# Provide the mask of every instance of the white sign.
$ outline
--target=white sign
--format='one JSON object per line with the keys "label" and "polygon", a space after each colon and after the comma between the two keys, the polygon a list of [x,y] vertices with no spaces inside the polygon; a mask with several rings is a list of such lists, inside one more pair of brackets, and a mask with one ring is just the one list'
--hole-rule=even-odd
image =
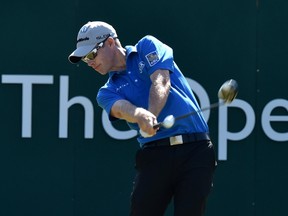
{"label": "white sign", "polygon": [[[218,160],[227,160],[227,155],[228,141],[237,141],[245,139],[252,133],[255,126],[256,119],[253,107],[246,101],[236,98],[232,103],[227,106],[223,106],[219,107],[218,132]],[[69,98],[69,76],[60,76],[59,91],[59,125],[58,123],[59,138],[68,138],[68,110],[74,105],[81,105],[84,110],[84,138],[89,139],[94,139],[94,108],[91,100],[83,96],[76,96]],[[53,85],[53,75],[2,75],[2,84],[17,84],[22,85],[22,105],[21,109],[22,113],[22,138],[32,138],[32,96],[35,85]],[[288,128],[286,132],[280,132],[272,126],[271,122],[288,122],[288,116],[276,116],[271,114],[273,110],[280,107],[285,109],[288,113],[288,99],[276,98],[268,103],[264,108],[261,117],[261,125],[263,130],[267,137],[274,141],[281,142],[288,141]],[[136,136],[137,132],[133,130],[123,131],[118,130],[111,124],[105,111],[102,111],[102,124],[105,131],[109,136],[115,139],[120,140],[130,139]],[[228,113],[229,108],[236,108],[242,111],[245,115],[245,125],[240,131],[232,132],[228,130],[228,118],[234,118],[234,116],[229,116]],[[187,77],[187,79],[193,91],[200,101],[199,102],[201,107],[206,107],[210,105],[209,97],[205,89],[197,82]],[[203,113],[206,120],[209,120],[210,113],[209,109]],[[236,118],[234,122],[238,122]]]}

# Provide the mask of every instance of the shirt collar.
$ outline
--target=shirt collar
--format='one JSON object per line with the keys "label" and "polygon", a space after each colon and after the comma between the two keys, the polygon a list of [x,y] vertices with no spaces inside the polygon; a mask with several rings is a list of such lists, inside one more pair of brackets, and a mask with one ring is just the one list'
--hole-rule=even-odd
{"label": "shirt collar", "polygon": [[[132,52],[137,52],[136,46],[127,45],[126,47],[125,45],[126,53],[126,63],[129,56]],[[118,72],[116,71],[112,71],[110,72],[109,73],[109,77],[111,77]]]}
{"label": "shirt collar", "polygon": [[137,52],[137,50],[135,46],[133,46],[127,45],[129,46],[125,46],[126,52],[126,59],[127,59],[129,55],[133,52]]}

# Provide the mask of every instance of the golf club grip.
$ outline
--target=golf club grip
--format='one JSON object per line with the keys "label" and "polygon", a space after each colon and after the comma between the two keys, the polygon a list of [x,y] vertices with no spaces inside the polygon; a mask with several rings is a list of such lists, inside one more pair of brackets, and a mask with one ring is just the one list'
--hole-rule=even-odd
{"label": "golf club grip", "polygon": [[154,125],[153,124],[153,129],[157,129],[161,127],[162,122],[160,122],[158,123]]}

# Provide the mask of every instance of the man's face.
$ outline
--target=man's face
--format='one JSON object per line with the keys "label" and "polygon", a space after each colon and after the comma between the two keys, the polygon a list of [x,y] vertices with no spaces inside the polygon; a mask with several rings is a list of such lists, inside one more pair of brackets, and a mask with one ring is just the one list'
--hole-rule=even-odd
{"label": "man's face", "polygon": [[[97,48],[96,52],[93,57],[89,56],[92,58],[86,58],[85,61],[89,67],[91,67],[99,73],[103,75],[106,75],[113,67],[113,55],[114,57],[113,50],[113,43],[114,45],[116,44],[112,42],[115,40],[112,38],[108,38],[108,39],[101,43],[104,43],[102,44],[100,43],[101,46],[95,47],[96,50]],[[89,55],[93,55],[93,52],[92,54]]]}

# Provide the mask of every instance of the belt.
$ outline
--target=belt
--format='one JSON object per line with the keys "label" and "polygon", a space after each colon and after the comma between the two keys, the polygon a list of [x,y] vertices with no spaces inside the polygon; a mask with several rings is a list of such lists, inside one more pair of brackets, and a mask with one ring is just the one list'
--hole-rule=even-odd
{"label": "belt", "polygon": [[161,146],[171,146],[183,144],[188,143],[205,140],[210,140],[209,133],[193,133],[189,134],[186,134],[178,135],[171,137],[161,139],[150,142],[144,144],[143,148],[147,148]]}

